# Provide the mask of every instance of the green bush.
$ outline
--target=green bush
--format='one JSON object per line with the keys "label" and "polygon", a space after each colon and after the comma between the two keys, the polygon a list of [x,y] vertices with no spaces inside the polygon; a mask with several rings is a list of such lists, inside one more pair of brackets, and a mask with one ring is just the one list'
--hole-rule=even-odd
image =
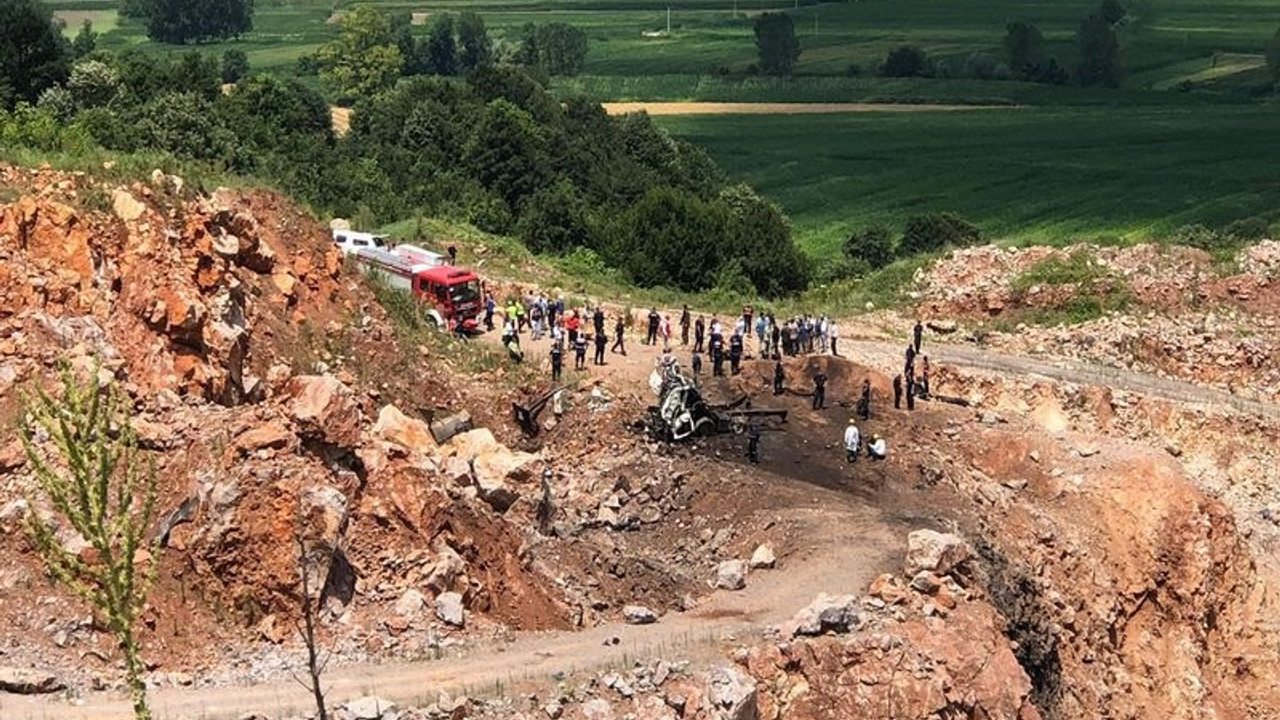
{"label": "green bush", "polygon": [[1271,234],[1270,224],[1263,218],[1254,216],[1235,221],[1224,227],[1222,233],[1228,237],[1238,242],[1249,243],[1269,238]]}
{"label": "green bush", "polygon": [[913,217],[907,221],[899,248],[899,255],[909,255],[940,250],[948,246],[961,247],[972,245],[980,242],[981,236],[979,228],[953,212],[937,212]]}
{"label": "green bush", "polygon": [[872,270],[877,270],[889,264],[893,258],[893,241],[889,230],[883,227],[872,227],[852,234],[845,242],[842,249],[844,257],[849,260],[862,263]]}
{"label": "green bush", "polygon": [[1064,257],[1055,256],[1044,259],[1013,279],[1009,285],[1014,292],[1025,292],[1036,286],[1055,286],[1074,285],[1084,287],[1109,275],[1101,266],[1094,263],[1085,252],[1077,252]]}

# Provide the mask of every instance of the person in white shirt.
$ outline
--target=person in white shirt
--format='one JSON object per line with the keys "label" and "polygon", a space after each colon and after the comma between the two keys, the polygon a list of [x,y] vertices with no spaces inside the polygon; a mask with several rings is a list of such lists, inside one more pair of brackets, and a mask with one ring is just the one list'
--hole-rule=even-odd
{"label": "person in white shirt", "polygon": [[844,436],[844,442],[847,462],[852,463],[856,462],[860,449],[861,442],[859,430],[856,425],[854,419],[851,418],[845,431]]}
{"label": "person in white shirt", "polygon": [[886,458],[887,452],[887,446],[884,438],[877,434],[873,436],[872,442],[868,446],[868,458],[874,460],[882,460]]}
{"label": "person in white shirt", "polygon": [[828,326],[828,333],[829,337],[831,354],[838,357],[839,355],[837,347],[838,341],[838,330],[834,321],[831,321]]}

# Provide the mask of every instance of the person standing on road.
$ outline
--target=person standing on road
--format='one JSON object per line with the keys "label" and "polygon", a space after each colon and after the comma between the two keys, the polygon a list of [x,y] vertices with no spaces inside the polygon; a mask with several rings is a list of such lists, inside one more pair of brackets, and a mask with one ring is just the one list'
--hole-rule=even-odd
{"label": "person standing on road", "polygon": [[557,383],[561,380],[563,356],[563,350],[560,344],[553,342],[551,348],[550,354],[551,360],[551,373],[553,382]]}
{"label": "person standing on road", "polygon": [[785,374],[784,365],[779,357],[775,362],[773,378],[773,394],[776,396],[782,395],[784,391]]}
{"label": "person standing on road", "polygon": [[825,408],[825,387],[827,380],[827,376],[820,370],[813,376],[814,390],[812,409],[819,410]]}
{"label": "person standing on road", "polygon": [[694,350],[691,357],[691,366],[694,377],[695,383],[701,375],[703,366],[702,354],[698,351]]}
{"label": "person standing on road", "polygon": [[913,366],[908,366],[904,374],[905,384],[905,393],[907,406],[907,410],[912,411],[915,409],[915,402],[916,384]]}
{"label": "person standing on road", "polygon": [[758,342],[759,352],[760,357],[767,357],[768,353],[768,346],[766,342],[768,326],[768,316],[762,312],[755,322],[755,331]]}
{"label": "person standing on road", "polygon": [[573,343],[573,347],[575,355],[575,370],[583,370],[586,366],[585,358],[586,358],[587,343],[586,334],[579,332]]}
{"label": "person standing on road", "polygon": [[691,315],[689,306],[685,303],[679,321],[681,333],[681,346],[688,346],[689,342],[689,336],[691,321]]}
{"label": "person standing on road", "polygon": [[908,344],[905,354],[904,376],[914,376],[914,372],[916,353],[914,345]]}
{"label": "person standing on road", "polygon": [[575,346],[581,334],[581,322],[577,310],[573,310],[568,315],[565,321],[565,325],[568,335],[569,343]]}
{"label": "person standing on road", "polygon": [[664,315],[660,325],[660,333],[664,350],[670,350],[670,346],[672,334],[672,325],[669,318],[669,315]]}
{"label": "person standing on road", "polygon": [[532,340],[537,341],[541,339],[543,330],[543,312],[541,306],[534,302],[529,311],[529,316],[532,336]]}
{"label": "person standing on road", "polygon": [[743,338],[743,334],[735,332],[735,334],[731,337],[729,354],[730,358],[731,374],[736,377],[740,372],[740,365],[742,358],[744,349]]}
{"label": "person standing on road", "polygon": [[930,365],[928,356],[921,356],[922,364],[922,369],[920,387],[920,397],[928,399],[930,395]]}
{"label": "person standing on road", "polygon": [[844,445],[846,452],[846,459],[847,463],[855,463],[860,452],[860,433],[854,419],[850,418],[844,433]]}
{"label": "person standing on road", "polygon": [[834,320],[829,322],[828,331],[830,343],[830,347],[832,356],[839,357],[838,348],[838,340],[839,338],[837,325]]}
{"label": "person standing on road", "polygon": [[654,306],[648,316],[648,331],[645,344],[652,346],[656,345],[661,317]]}
{"label": "person standing on road", "polygon": [[713,369],[713,377],[721,377],[724,375],[723,370],[723,363],[724,359],[723,344],[721,337],[717,334],[712,334],[710,341],[710,347]]}
{"label": "person standing on road", "polygon": [[923,326],[921,322],[917,320],[914,326],[913,331],[914,348],[917,354],[920,352],[922,344]]}
{"label": "person standing on road", "polygon": [[592,317],[593,321],[593,327],[596,335],[604,336],[605,332],[605,314],[601,305],[597,305]]}
{"label": "person standing on road", "polygon": [[694,325],[694,351],[700,353],[705,351],[704,347],[706,326],[703,315],[699,315]]}
{"label": "person standing on road", "polygon": [[752,422],[746,427],[747,445],[747,451],[746,455],[750,463],[754,465],[760,463],[759,451],[760,433],[759,427],[756,423]]}
{"label": "person standing on road", "polygon": [[625,324],[623,315],[619,314],[616,320],[615,327],[615,337],[611,352],[615,353],[619,353],[625,356],[627,355],[625,347],[624,338]]}
{"label": "person standing on road", "polygon": [[493,320],[496,308],[496,304],[491,294],[485,298],[485,308],[484,323],[487,331],[493,331],[495,328]]}
{"label": "person standing on road", "polygon": [[[594,364],[598,366],[605,366],[605,350],[608,338],[604,333],[602,326],[601,330],[596,333],[594,338],[595,342]],[[600,324],[603,325],[603,319]]]}
{"label": "person standing on road", "polygon": [[781,355],[781,350],[780,345],[782,332],[775,318],[771,314],[770,318],[772,355],[776,359],[780,359]]}
{"label": "person standing on road", "polygon": [[903,390],[903,376],[898,373],[893,379],[894,409],[901,409],[901,402]]}

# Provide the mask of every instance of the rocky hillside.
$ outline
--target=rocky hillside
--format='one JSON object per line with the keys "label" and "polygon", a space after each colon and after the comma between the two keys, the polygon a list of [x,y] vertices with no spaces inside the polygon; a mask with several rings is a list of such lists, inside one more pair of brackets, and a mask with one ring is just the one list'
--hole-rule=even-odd
{"label": "rocky hillside", "polygon": [[1280,392],[1280,328],[1273,312],[1280,303],[1280,243],[1269,240],[1241,249],[1230,263],[1217,262],[1205,251],[1176,246],[1144,245],[1122,248],[1092,246],[1009,248],[987,246],[957,251],[916,275],[918,313],[936,322],[957,322],[988,347],[1009,352],[1079,358],[1100,364],[1167,375],[1227,389],[1244,397],[1275,398]]}

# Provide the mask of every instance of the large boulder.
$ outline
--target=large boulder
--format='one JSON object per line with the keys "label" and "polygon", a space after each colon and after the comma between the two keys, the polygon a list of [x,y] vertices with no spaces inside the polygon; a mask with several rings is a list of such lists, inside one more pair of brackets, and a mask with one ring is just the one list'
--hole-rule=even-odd
{"label": "large boulder", "polygon": [[810,605],[799,611],[792,621],[792,634],[811,636],[820,635],[826,632],[844,633],[856,628],[860,622],[858,598],[852,595],[833,596],[822,593]]}
{"label": "large boulder", "polygon": [[939,575],[945,575],[949,573],[971,556],[971,552],[964,540],[956,535],[923,529],[911,532],[908,537],[907,573],[913,576],[921,571],[929,571]]}
{"label": "large boulder", "polygon": [[387,405],[381,409],[378,420],[373,429],[374,434],[382,439],[396,444],[412,452],[429,453],[436,449],[436,443],[428,425],[423,421],[405,416],[395,405]]}
{"label": "large boulder", "polygon": [[750,569],[769,569],[774,567],[776,563],[776,557],[770,545],[766,544],[761,544],[754,551],[749,562]]}
{"label": "large boulder", "polygon": [[728,720],[756,720],[758,715],[756,683],[751,677],[735,668],[729,667],[717,667],[708,674],[706,698],[711,705],[719,711],[718,717]]}
{"label": "large boulder", "polygon": [[293,418],[306,432],[319,436],[331,444],[350,448],[359,445],[362,418],[352,390],[331,375],[316,376],[298,376],[291,379],[287,387],[287,393],[292,399],[289,410]]}
{"label": "large boulder", "polygon": [[748,568],[747,562],[740,560],[729,560],[720,563],[717,568],[717,572],[714,584],[716,588],[728,590],[740,590],[745,587]]}
{"label": "large boulder", "polygon": [[636,605],[628,605],[623,608],[623,616],[627,623],[638,625],[655,623],[658,619],[656,614],[648,607]]}
{"label": "large boulder", "polygon": [[465,616],[462,595],[456,592],[446,592],[440,594],[435,601],[435,615],[442,621],[449,625],[460,628],[465,626]]}
{"label": "large boulder", "polygon": [[366,696],[347,702],[342,708],[352,720],[378,720],[384,716],[390,714],[396,706],[392,701],[374,696]]}
{"label": "large boulder", "polygon": [[489,429],[481,428],[456,435],[450,441],[449,446],[458,457],[467,461],[473,469],[479,496],[501,513],[510,508],[520,496],[517,486],[529,483],[533,477],[536,455],[511,450],[497,441]]}
{"label": "large boulder", "polygon": [[65,684],[55,675],[44,671],[11,667],[0,667],[0,692],[5,692],[17,694],[43,694],[56,692],[64,688]]}

